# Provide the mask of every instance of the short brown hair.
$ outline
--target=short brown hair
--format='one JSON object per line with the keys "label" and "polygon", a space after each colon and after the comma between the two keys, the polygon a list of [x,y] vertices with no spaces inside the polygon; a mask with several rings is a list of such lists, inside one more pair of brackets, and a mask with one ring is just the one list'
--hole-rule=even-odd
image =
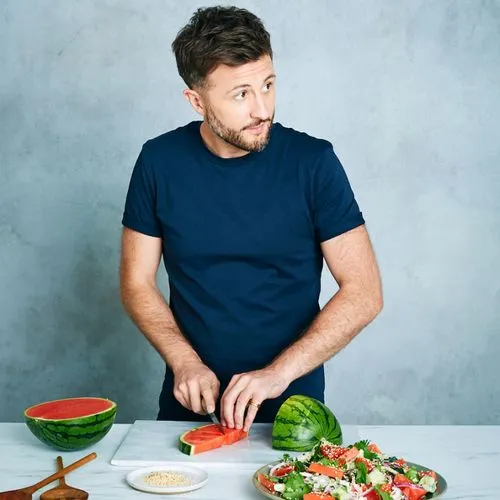
{"label": "short brown hair", "polygon": [[231,66],[237,66],[256,60],[265,55],[273,56],[270,40],[270,35],[266,30],[262,22],[257,16],[245,9],[232,6],[227,7],[215,6],[216,7],[200,8],[194,13],[187,25],[180,30],[172,44],[172,48],[176,58],[177,66],[180,75],[189,88],[203,87],[206,77],[220,64],[225,64]]}

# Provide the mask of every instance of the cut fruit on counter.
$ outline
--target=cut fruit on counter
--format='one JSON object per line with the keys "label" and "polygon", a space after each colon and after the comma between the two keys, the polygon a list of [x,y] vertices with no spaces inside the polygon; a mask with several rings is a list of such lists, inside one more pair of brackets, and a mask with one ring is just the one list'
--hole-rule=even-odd
{"label": "cut fruit on counter", "polygon": [[190,430],[182,434],[179,439],[179,447],[180,451],[188,455],[193,455],[219,448],[226,445],[230,445],[247,437],[248,433],[242,430],[226,428],[223,430],[221,426],[216,424],[208,424]]}
{"label": "cut fruit on counter", "polygon": [[51,447],[59,450],[68,451],[80,450],[88,447],[100,441],[110,430],[114,422],[117,409],[116,403],[108,399],[95,397],[78,397],[49,401],[29,407],[24,413],[26,422],[32,433],[41,441]]}
{"label": "cut fruit on counter", "polygon": [[279,450],[294,451],[309,451],[323,439],[325,439],[334,444],[342,444],[342,431],[339,423],[332,411],[323,403],[313,398],[301,395],[293,395],[283,402],[274,420],[272,432],[272,447]]}

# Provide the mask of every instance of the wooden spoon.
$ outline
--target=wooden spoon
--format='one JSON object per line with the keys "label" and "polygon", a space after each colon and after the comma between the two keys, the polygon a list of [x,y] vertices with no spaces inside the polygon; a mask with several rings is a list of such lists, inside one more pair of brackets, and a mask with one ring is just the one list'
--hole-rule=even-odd
{"label": "wooden spoon", "polygon": [[31,500],[34,492],[56,480],[62,478],[68,473],[76,469],[89,462],[97,457],[96,453],[92,453],[64,468],[39,482],[31,486],[20,489],[3,492],[0,492],[0,500]]}
{"label": "wooden spoon", "polygon": [[[72,487],[66,484],[64,476],[59,479],[59,485],[41,494],[40,500],[83,500],[88,499],[89,495],[86,491]],[[59,456],[57,458],[57,465],[59,471],[64,468],[62,458],[63,457]]]}

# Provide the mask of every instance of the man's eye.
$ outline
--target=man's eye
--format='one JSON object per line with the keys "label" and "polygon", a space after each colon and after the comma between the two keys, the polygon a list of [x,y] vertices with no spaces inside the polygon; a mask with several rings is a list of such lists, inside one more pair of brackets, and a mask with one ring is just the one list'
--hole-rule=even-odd
{"label": "man's eye", "polygon": [[247,92],[248,91],[244,90],[240,92],[235,96],[236,101],[237,100],[242,100],[246,98]]}
{"label": "man's eye", "polygon": [[273,82],[269,82],[267,83],[266,83],[264,88],[265,88],[266,91],[269,91],[271,88],[273,84]]}

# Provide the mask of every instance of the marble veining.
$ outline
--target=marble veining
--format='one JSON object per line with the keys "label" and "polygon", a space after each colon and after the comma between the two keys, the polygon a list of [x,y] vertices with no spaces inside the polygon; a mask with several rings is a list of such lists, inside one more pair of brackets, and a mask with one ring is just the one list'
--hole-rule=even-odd
{"label": "marble veining", "polygon": [[[352,442],[350,438],[372,439],[385,451],[435,469],[448,481],[448,489],[443,499],[465,499],[500,500],[500,484],[497,477],[500,466],[500,426],[343,426],[346,443]],[[76,452],[61,452],[66,465],[95,450],[97,459],[69,475],[68,482],[73,486],[87,490],[91,499],[124,499],[151,498],[151,495],[134,490],[127,485],[124,475],[137,466],[115,466],[110,463],[115,458],[139,460],[164,446],[168,458],[182,458],[174,452],[174,432],[195,427],[193,423],[138,421],[134,425],[115,424],[108,435],[99,443],[90,449]],[[269,438],[272,426],[266,424],[257,424],[252,429],[252,435],[247,446],[239,450],[234,446],[231,461],[223,462],[231,457],[230,448],[215,461],[215,451],[208,454],[195,465],[206,469],[209,475],[209,483],[199,490],[183,495],[169,495],[169,499],[188,498],[192,500],[260,500],[264,499],[254,488],[251,481],[252,471],[262,465],[279,457],[280,453],[270,448]],[[34,483],[55,471],[55,459],[59,453],[38,442],[23,423],[0,423],[0,491],[23,487]],[[32,497],[38,500],[41,490]],[[478,470],[481,482],[477,484]]]}

